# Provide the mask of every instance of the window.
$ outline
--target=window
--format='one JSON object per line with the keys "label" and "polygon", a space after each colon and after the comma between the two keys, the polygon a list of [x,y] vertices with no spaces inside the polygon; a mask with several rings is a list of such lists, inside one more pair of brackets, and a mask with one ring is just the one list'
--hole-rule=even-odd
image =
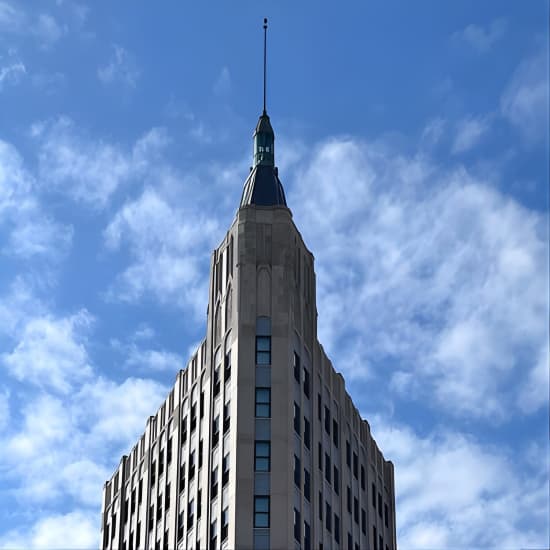
{"label": "window", "polygon": [[339,472],[338,468],[334,465],[333,474],[333,484],[334,490],[337,495],[339,495]]}
{"label": "window", "polygon": [[214,419],[212,423],[212,447],[216,447],[219,441],[219,415],[217,415]]}
{"label": "window", "polygon": [[301,526],[301,516],[299,511],[295,508],[294,509],[294,537],[299,543],[301,539],[301,532],[300,534]]}
{"label": "window", "polygon": [[213,520],[210,526],[210,548],[212,548],[212,550],[216,550],[217,540],[217,520]]}
{"label": "window", "polygon": [[135,512],[136,491],[135,489],[135,487],[132,491],[131,496],[131,514],[133,515]]}
{"label": "window", "polygon": [[227,507],[223,509],[222,514],[222,524],[221,537],[222,541],[226,539],[228,536],[229,514],[229,512],[228,507]]}
{"label": "window", "polygon": [[203,490],[199,489],[197,495],[197,519],[199,519],[201,518],[202,506],[202,491]]}
{"label": "window", "polygon": [[228,402],[224,404],[223,417],[223,433],[226,434],[230,428],[230,402]]}
{"label": "window", "polygon": [[319,516],[319,520],[322,521],[323,521],[323,502],[322,495],[321,491],[319,491],[318,496],[318,502]]}
{"label": "window", "polygon": [[329,455],[325,452],[325,477],[326,479],[330,484],[331,480],[331,463]]}
{"label": "window", "polygon": [[192,433],[196,428],[197,419],[196,416],[196,403],[191,406],[191,412],[190,429]]}
{"label": "window", "polygon": [[336,542],[339,543],[340,541],[340,519],[338,515],[334,514],[334,537]]}
{"label": "window", "polygon": [[328,435],[330,435],[330,411],[328,407],[326,406],[324,407],[325,411],[325,420],[324,424],[325,426],[325,430]]}
{"label": "window", "polygon": [[142,503],[143,489],[143,481],[144,480],[140,479],[138,487],[138,505]]}
{"label": "window", "polygon": [[310,375],[308,370],[304,368],[304,373],[303,388],[304,394],[309,400],[310,394]]}
{"label": "window", "polygon": [[294,482],[297,487],[300,488],[301,478],[300,480],[301,468],[300,460],[295,454],[294,457]]}
{"label": "window", "polygon": [[181,438],[182,438],[181,444],[183,445],[186,442],[187,438],[187,416],[185,416],[184,418],[183,416],[181,428],[182,432]]}
{"label": "window", "polygon": [[136,548],[138,548],[140,547],[141,539],[141,522],[139,522],[137,523],[136,536]]}
{"label": "window", "polygon": [[228,483],[229,479],[230,458],[228,453],[223,457],[222,466],[222,486],[224,486]]}
{"label": "window", "polygon": [[203,441],[202,438],[199,442],[198,455],[198,467],[201,468],[203,463]]}
{"label": "window", "polygon": [[378,494],[378,513],[380,518],[382,518],[382,496],[379,492]]}
{"label": "window", "polygon": [[162,495],[158,495],[157,498],[157,521],[160,521],[162,517]]}
{"label": "window", "polygon": [[270,418],[271,414],[271,392],[270,388],[258,387],[255,391],[255,416],[261,418]]}
{"label": "window", "polygon": [[362,464],[360,469],[361,477],[361,488],[364,492],[366,487],[365,473],[365,469],[363,465]]}
{"label": "window", "polygon": [[[377,543],[378,542],[377,535],[377,530],[375,526],[373,526],[373,546],[374,550],[378,550]],[[381,548],[380,550],[382,550]]]}
{"label": "window", "polygon": [[306,522],[304,520],[304,550],[311,550],[311,530],[310,525]]}
{"label": "window", "polygon": [[354,519],[355,523],[359,524],[359,504],[358,499],[354,497]]}
{"label": "window", "polygon": [[129,504],[129,500],[125,498],[123,514],[122,515],[123,523],[126,524],[128,519]]}
{"label": "window", "polygon": [[367,534],[366,529],[367,529],[366,524],[366,513],[365,509],[362,508],[361,511],[361,529],[363,534],[365,535]]}
{"label": "window", "polygon": [[254,528],[270,528],[270,504],[268,496],[254,496]]}
{"label": "window", "polygon": [[351,449],[350,442],[348,441],[346,441],[346,463],[349,468],[351,468]]}
{"label": "window", "polygon": [[159,478],[164,472],[164,451],[165,450],[161,449],[159,455],[159,463],[158,470]]}
{"label": "window", "polygon": [[382,535],[379,535],[379,549],[382,550],[383,548],[383,539]]}
{"label": "window", "polygon": [[372,505],[376,510],[376,492],[375,485],[376,484],[372,483]]}
{"label": "window", "polygon": [[351,515],[352,511],[352,502],[351,489],[348,485],[347,490],[347,500],[346,498],[347,506],[347,510]]}
{"label": "window", "polygon": [[149,517],[148,528],[150,532],[153,528],[154,524],[154,504],[151,504],[149,510]]}
{"label": "window", "polygon": [[311,485],[310,476],[310,472],[306,469],[304,467],[304,496],[307,501],[310,501]]}
{"label": "window", "polygon": [[[179,512],[178,517],[177,530],[178,528],[177,534],[178,542],[183,537],[185,526],[185,514],[183,510]],[[136,544],[136,548],[140,549],[139,548],[139,544]]]}
{"label": "window", "polygon": [[338,425],[337,421],[333,419],[333,442],[336,448],[338,448],[339,444],[339,438]]}
{"label": "window", "polygon": [[213,498],[217,497],[218,491],[218,467],[216,466],[211,473],[211,498]]}
{"label": "window", "polygon": [[264,472],[270,472],[270,441],[255,441],[255,448],[254,467],[255,471]]}
{"label": "window", "polygon": [[310,449],[311,432],[310,428],[310,424],[308,420],[304,416],[304,444],[307,449]]}
{"label": "window", "polygon": [[348,532],[347,537],[347,546],[348,550],[353,550],[353,542],[351,533]]}
{"label": "window", "polygon": [[354,451],[353,456],[353,474],[356,479],[358,479],[358,456]]}
{"label": "window", "polygon": [[169,532],[167,531],[165,531],[163,539],[163,550],[168,550],[168,542]]}
{"label": "window", "polygon": [[179,472],[179,491],[182,492],[185,488],[185,468],[186,466],[184,462],[180,467]]}
{"label": "window", "polygon": [[194,520],[194,499],[191,499],[188,504],[187,517],[187,529],[189,529],[193,526]]}
{"label": "window", "polygon": [[171,436],[168,440],[167,445],[167,463],[170,464],[172,460],[172,438]]}
{"label": "window", "polygon": [[300,406],[294,402],[294,429],[297,434],[300,435]]}
{"label": "window", "polygon": [[204,417],[204,391],[201,391],[200,395],[199,404],[199,415],[201,419]]}
{"label": "window", "polygon": [[156,479],[156,463],[154,460],[151,465],[151,484],[152,486],[155,485]]}
{"label": "window", "polygon": [[322,445],[320,441],[318,444],[318,462],[319,468],[322,472],[323,468],[323,456]]}
{"label": "window", "polygon": [[299,355],[295,352],[294,351],[293,360],[293,367],[294,377],[298,384],[300,383],[300,359]]}
{"label": "window", "polygon": [[271,365],[271,336],[256,336],[256,365]]}
{"label": "window", "polygon": [[386,527],[389,527],[389,517],[388,508],[387,504],[384,504],[384,522]]}
{"label": "window", "polygon": [[224,382],[226,382],[230,379],[231,373],[231,355],[229,351],[225,356],[224,359]]}
{"label": "window", "polygon": [[[214,371],[213,384],[213,395],[215,398],[218,394],[219,396],[221,386],[220,373],[220,366],[216,367]],[[202,393],[201,396],[202,398]]]}
{"label": "window", "polygon": [[165,494],[165,508],[167,511],[170,507],[170,491],[171,487],[169,482],[166,487]]}
{"label": "window", "polygon": [[189,470],[188,474],[189,480],[193,480],[195,473],[195,457],[196,451],[194,450],[190,453],[189,460]]}
{"label": "window", "polygon": [[332,531],[332,527],[331,523],[332,519],[332,514],[331,507],[327,501],[325,504],[326,512],[325,516],[326,520],[325,522],[327,531],[330,532]]}
{"label": "window", "polygon": [[322,401],[321,396],[322,395],[318,394],[317,407],[318,417],[318,419],[321,423],[322,417]]}

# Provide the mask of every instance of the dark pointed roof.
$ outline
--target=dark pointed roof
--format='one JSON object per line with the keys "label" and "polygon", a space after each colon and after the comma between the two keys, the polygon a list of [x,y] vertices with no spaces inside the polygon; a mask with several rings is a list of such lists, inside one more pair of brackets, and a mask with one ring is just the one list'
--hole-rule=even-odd
{"label": "dark pointed roof", "polygon": [[276,167],[259,164],[253,168],[245,182],[241,200],[240,207],[249,205],[266,206],[287,206],[283,187],[278,175],[278,171]]}

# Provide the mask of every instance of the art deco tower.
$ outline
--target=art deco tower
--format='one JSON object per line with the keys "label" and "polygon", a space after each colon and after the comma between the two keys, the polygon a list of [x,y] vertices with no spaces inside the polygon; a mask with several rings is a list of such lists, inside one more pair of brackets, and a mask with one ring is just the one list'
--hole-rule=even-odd
{"label": "art deco tower", "polygon": [[206,336],[185,369],[177,373],[175,385],[156,414],[148,419],[144,433],[104,486],[101,548],[126,550],[219,549],[295,549],[395,550],[396,544],[393,464],[385,460],[371,435],[368,422],[362,419],[346,390],[343,377],[335,371],[318,340],[314,259],[293,221],[275,163],[274,133],[265,108],[255,129],[253,165],[244,186],[240,205],[232,224],[219,247],[212,253]]}

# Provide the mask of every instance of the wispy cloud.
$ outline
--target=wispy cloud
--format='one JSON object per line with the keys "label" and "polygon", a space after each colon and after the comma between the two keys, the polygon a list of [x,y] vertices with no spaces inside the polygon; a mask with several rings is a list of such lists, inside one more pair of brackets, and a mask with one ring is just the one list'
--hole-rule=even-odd
{"label": "wispy cloud", "polygon": [[58,259],[64,255],[71,246],[73,229],[69,226],[61,224],[48,215],[39,200],[37,192],[39,188],[36,180],[26,168],[20,154],[11,144],[0,140],[0,227],[7,228],[8,239],[4,248],[1,252],[27,259],[39,257],[53,259]]}
{"label": "wispy cloud", "polygon": [[539,51],[522,61],[515,71],[501,98],[501,111],[504,117],[514,126],[518,129],[527,144],[531,145],[542,142],[547,135],[549,114],[548,105],[549,100],[548,67],[548,51],[545,44]]}
{"label": "wispy cloud", "polygon": [[547,519],[549,510],[544,451],[537,452],[537,466],[530,467],[526,456],[504,445],[497,449],[477,441],[471,436],[453,430],[437,429],[426,435],[418,435],[410,427],[391,423],[386,419],[371,416],[374,436],[395,465],[398,509],[397,521],[400,546],[408,548],[486,547],[499,548],[540,547],[541,535],[547,528]]}
{"label": "wispy cloud", "polygon": [[77,128],[73,121],[64,116],[54,121],[34,124],[32,133],[39,146],[39,171],[41,184],[44,189],[50,191],[60,191],[66,193],[77,201],[85,203],[95,208],[103,208],[118,189],[132,179],[142,176],[149,164],[167,143],[167,138],[163,129],[153,129],[136,141],[132,148],[126,148],[116,143],[107,143],[101,140],[95,140]]}
{"label": "wispy cloud", "polygon": [[111,296],[122,300],[135,301],[141,299],[145,294],[152,293],[160,302],[191,306],[192,310],[203,313],[207,290],[207,285],[201,268],[205,266],[210,243],[219,235],[219,227],[217,221],[211,217],[204,215],[190,203],[186,207],[170,204],[160,192],[148,187],[136,200],[127,202],[117,213],[104,232],[106,246],[113,252],[123,245],[128,245],[135,261],[119,275],[111,291]]}
{"label": "wispy cloud", "polygon": [[230,92],[231,88],[231,79],[230,72],[228,67],[224,66],[220,72],[216,81],[213,88],[215,94],[220,95],[225,95]]}
{"label": "wispy cloud", "polygon": [[75,549],[88,549],[98,545],[98,524],[95,515],[89,512],[78,510],[65,514],[53,513],[40,518],[32,525],[24,529],[12,529],[0,538],[0,547],[5,549],[16,548],[63,548],[69,546]]}
{"label": "wispy cloud", "polygon": [[8,84],[17,84],[22,75],[26,73],[25,65],[21,62],[15,62],[10,64],[0,67],[0,91]]}
{"label": "wispy cloud", "polygon": [[104,65],[98,68],[97,73],[98,77],[103,84],[121,83],[134,89],[140,76],[140,71],[133,55],[120,45],[114,45],[112,54],[108,62]]}
{"label": "wispy cloud", "polygon": [[456,134],[452,146],[452,152],[455,154],[467,152],[478,144],[489,129],[489,121],[488,117],[468,117],[458,122],[456,128]]}
{"label": "wispy cloud", "polygon": [[[502,419],[514,411],[518,389],[511,381],[525,371],[535,369],[547,339],[540,321],[547,309],[546,231],[543,217],[527,209],[461,167],[442,168],[424,156],[402,156],[392,146],[348,140],[332,140],[320,145],[301,163],[288,194],[298,224],[316,255],[319,322],[319,335],[330,354],[337,349],[337,366],[349,377],[348,364],[377,365],[385,380],[395,374],[394,389],[401,388],[403,399],[420,399],[454,416]],[[355,338],[362,343],[359,360],[345,356]]]}
{"label": "wispy cloud", "polygon": [[76,379],[85,379],[89,377],[92,371],[83,342],[85,331],[92,321],[90,314],[84,310],[67,318],[35,317],[26,322],[20,333],[18,343],[11,352],[0,355],[0,360],[13,376],[20,381],[52,388],[63,393],[67,393],[71,390]]}
{"label": "wispy cloud", "polygon": [[452,38],[453,42],[467,46],[481,53],[489,51],[503,36],[507,28],[507,22],[503,19],[496,19],[485,27],[474,24],[470,24],[462,30],[453,33]]}
{"label": "wispy cloud", "polygon": [[59,23],[55,17],[48,13],[41,12],[36,14],[31,11],[25,11],[20,5],[2,0],[0,3],[0,30],[7,34],[20,37],[29,37],[35,40],[41,48],[49,48],[53,45],[67,32],[67,28]]}

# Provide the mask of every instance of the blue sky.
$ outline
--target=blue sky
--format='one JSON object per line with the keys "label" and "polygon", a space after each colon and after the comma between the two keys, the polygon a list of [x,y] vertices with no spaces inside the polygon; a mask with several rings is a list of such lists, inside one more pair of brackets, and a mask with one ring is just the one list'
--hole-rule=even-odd
{"label": "blue sky", "polygon": [[93,2],[0,0],[0,547],[98,547],[102,484],[142,431],[148,414],[154,412],[205,331],[209,256],[233,219],[251,160],[251,134],[261,110],[262,17],[269,17],[268,108],[276,134],[276,159],[294,218],[316,260],[320,339],[396,471],[398,539],[400,548],[541,548],[548,545],[548,11],[547,2],[249,2],[209,4],[194,2]]}

